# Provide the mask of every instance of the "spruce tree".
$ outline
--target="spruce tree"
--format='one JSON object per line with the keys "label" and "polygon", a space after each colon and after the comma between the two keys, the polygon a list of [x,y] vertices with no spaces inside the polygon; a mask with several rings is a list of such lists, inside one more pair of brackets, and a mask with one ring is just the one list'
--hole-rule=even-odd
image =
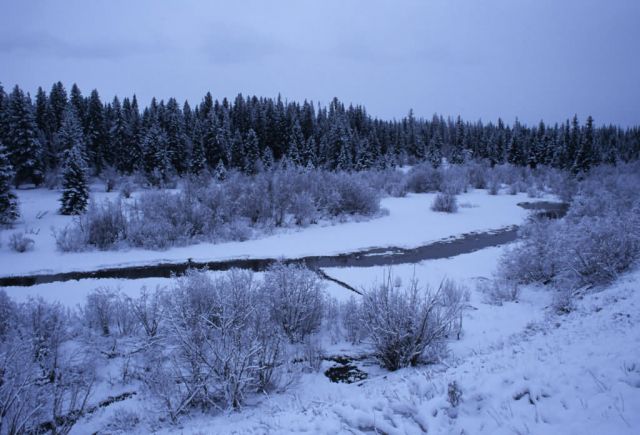
{"label": "spruce tree", "polygon": [[206,157],[203,144],[201,140],[194,140],[189,161],[189,171],[191,174],[198,175],[202,174],[205,170],[207,165]]}
{"label": "spruce tree", "polygon": [[61,199],[61,204],[60,213],[64,215],[77,215],[82,213],[86,210],[89,198],[88,182],[87,175],[87,165],[80,145],[77,144],[65,152],[63,175],[63,191]]}
{"label": "spruce tree", "polygon": [[594,147],[593,119],[590,115],[587,119],[583,136],[582,134],[580,145],[576,154],[575,160],[571,170],[573,174],[583,173],[587,173],[594,164],[595,162],[593,146]]}
{"label": "spruce tree", "polygon": [[157,119],[152,119],[150,127],[146,130],[142,143],[144,170],[150,183],[155,186],[160,185],[168,180],[171,174],[171,164],[168,149],[168,141],[165,133],[161,128]]}
{"label": "spruce tree", "polygon": [[216,167],[215,166],[214,174],[214,178],[219,181],[221,181],[225,180],[227,175],[227,171],[224,164],[222,160],[219,160]]}
{"label": "spruce tree", "polygon": [[0,225],[9,225],[18,218],[19,214],[18,202],[16,197],[11,191],[11,183],[14,176],[13,169],[9,160],[7,149],[0,142]]}
{"label": "spruce tree", "polygon": [[32,106],[29,99],[17,85],[11,94],[6,117],[7,131],[5,141],[10,154],[10,160],[15,172],[15,182],[16,186],[29,181],[38,186],[43,180],[42,163],[42,144],[38,137],[38,131]]}
{"label": "spruce tree", "polygon": [[260,149],[258,141],[258,137],[253,129],[249,129],[245,138],[244,149],[245,156],[245,160],[244,171],[249,174],[255,174],[259,171],[261,164],[260,153]]}
{"label": "spruce tree", "polygon": [[86,106],[85,132],[86,152],[92,166],[98,174],[102,171],[106,161],[112,160],[106,155],[110,150],[108,143],[108,132],[104,112],[104,108],[100,99],[98,92],[94,89],[91,93]]}

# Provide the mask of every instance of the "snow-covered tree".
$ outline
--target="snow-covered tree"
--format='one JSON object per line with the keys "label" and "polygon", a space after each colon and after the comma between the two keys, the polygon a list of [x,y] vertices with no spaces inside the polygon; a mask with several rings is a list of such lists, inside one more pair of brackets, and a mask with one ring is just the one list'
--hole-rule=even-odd
{"label": "snow-covered tree", "polygon": [[12,92],[10,97],[6,122],[6,145],[9,151],[11,163],[15,172],[15,184],[18,186],[24,182],[30,181],[37,185],[43,180],[42,165],[42,145],[38,137],[38,131],[32,106],[29,99],[17,85]]}
{"label": "snow-covered tree", "polygon": [[9,161],[7,149],[0,143],[0,225],[6,225],[10,224],[18,218],[19,212],[17,198],[11,191],[11,183],[14,176],[13,169]]}
{"label": "snow-covered tree", "polygon": [[63,171],[63,191],[61,199],[61,204],[60,213],[64,215],[75,215],[83,213],[87,208],[89,197],[87,170],[87,165],[83,153],[79,144],[77,144],[65,152],[64,166]]}

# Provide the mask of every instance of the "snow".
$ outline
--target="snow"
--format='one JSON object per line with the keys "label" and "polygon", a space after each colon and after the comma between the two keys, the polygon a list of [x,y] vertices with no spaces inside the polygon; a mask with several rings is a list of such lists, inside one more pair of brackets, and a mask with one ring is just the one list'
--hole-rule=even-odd
{"label": "snow", "polygon": [[[528,212],[515,204],[530,200],[524,194],[491,196],[484,190],[476,190],[460,195],[459,201],[474,206],[461,208],[457,214],[439,213],[429,210],[435,194],[411,194],[404,198],[384,198],[381,206],[389,211],[388,215],[363,222],[348,222],[331,225],[316,225],[301,229],[285,229],[264,237],[243,242],[232,242],[216,244],[206,243],[157,251],[134,249],[123,251],[68,253],[63,254],[57,251],[51,228],[61,229],[74,218],[57,214],[60,192],[41,189],[18,191],[22,216],[22,221],[17,224],[13,230],[3,230],[0,235],[3,242],[0,248],[0,276],[84,270],[91,270],[107,267],[148,264],[160,262],[183,262],[190,258],[196,261],[207,261],[237,258],[293,258],[311,255],[328,255],[351,252],[373,247],[415,247],[438,240],[470,232],[496,229],[520,223],[524,220]],[[11,251],[6,242],[10,234],[17,231],[28,231],[36,244],[32,251],[20,254]],[[102,186],[93,185],[92,198],[99,201],[105,198],[116,198],[117,192],[104,193]]]}
{"label": "snow", "polygon": [[[481,297],[471,289],[473,310],[469,311],[464,325],[465,333],[459,343],[453,342],[451,354],[439,365],[405,369],[390,373],[375,370],[368,380],[355,384],[330,383],[321,372],[304,375],[284,393],[264,396],[237,411],[226,411],[184,419],[176,425],[154,428],[159,433],[278,434],[306,432],[322,434],[345,433],[363,433],[416,434],[420,433],[515,434],[637,434],[640,423],[640,294],[637,290],[640,282],[640,270],[636,270],[609,287],[588,295],[577,302],[576,310],[566,315],[557,315],[548,306],[549,290],[526,287],[519,303],[508,303],[499,307],[483,303]],[[74,427],[72,433],[89,433],[100,429],[120,410],[148,413],[153,411],[137,397],[98,412]],[[447,400],[448,385],[455,381],[462,393],[461,403],[454,409]],[[473,333],[477,330],[491,331],[492,339],[480,339]],[[468,261],[492,254],[480,251],[469,255]],[[519,318],[528,312],[536,313],[525,319]],[[139,433],[147,432],[148,428],[139,426]]]}
{"label": "snow", "polygon": [[[320,372],[304,374],[284,392],[256,397],[240,410],[195,415],[181,420],[177,425],[150,426],[145,422],[126,432],[188,433],[368,433],[411,434],[416,433],[557,434],[637,434],[640,422],[640,269],[625,275],[609,287],[589,293],[577,301],[574,312],[558,316],[551,308],[553,294],[548,288],[524,287],[517,301],[492,306],[477,287],[485,278],[490,278],[505,247],[492,247],[456,257],[388,267],[324,269],[327,274],[359,289],[369,288],[390,272],[404,283],[415,277],[422,285],[436,288],[444,278],[450,278],[469,289],[469,307],[464,316],[462,337],[449,343],[450,352],[441,364],[404,369],[391,373],[368,365],[369,379],[355,384],[331,383],[322,373],[330,363],[325,361]],[[412,247],[467,232],[487,230],[520,223],[528,213],[515,205],[527,199],[523,196],[491,196],[480,190],[461,195],[460,202],[472,204],[453,216],[429,211],[432,195],[416,195],[382,200],[390,214],[367,222],[353,222],[285,231],[243,243],[205,244],[159,252],[139,250],[66,254],[57,252],[48,228],[64,226],[70,219],[56,214],[58,192],[22,189],[19,193],[24,220],[12,231],[2,231],[3,242],[11,232],[33,229],[36,250],[21,255],[9,251],[5,242],[0,250],[0,275],[95,268],[104,265],[148,263],[161,259],[179,262],[190,257],[197,261],[238,257],[269,257],[332,254],[376,246]],[[88,292],[104,285],[135,297],[141,287],[171,286],[171,279],[148,278],[135,280],[110,279],[73,281],[4,289],[18,302],[34,295],[72,307],[84,301]],[[80,421],[71,432],[75,434],[103,431],[124,411],[153,419],[158,416],[141,394],[100,410]],[[340,300],[359,296],[335,283],[327,282],[326,292]],[[463,395],[457,408],[447,401],[448,385],[455,381]],[[120,393],[121,387],[100,383],[96,396]],[[327,352],[356,350],[347,343],[340,342],[327,347]],[[94,196],[113,197],[117,195],[94,192]],[[40,211],[48,211],[42,218],[35,218]]]}

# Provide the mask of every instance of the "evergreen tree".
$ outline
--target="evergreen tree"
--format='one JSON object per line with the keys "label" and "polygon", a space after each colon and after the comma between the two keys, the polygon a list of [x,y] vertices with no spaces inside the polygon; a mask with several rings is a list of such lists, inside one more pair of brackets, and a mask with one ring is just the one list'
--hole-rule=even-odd
{"label": "evergreen tree", "polygon": [[287,154],[292,163],[299,166],[303,164],[302,152],[305,142],[301,127],[297,119],[291,130],[289,137],[288,145],[287,150]]}
{"label": "evergreen tree", "polygon": [[16,174],[15,179],[16,187],[25,182],[30,181],[37,185],[41,183],[43,178],[42,165],[42,145],[38,137],[38,131],[32,106],[29,99],[17,85],[11,93],[6,121],[7,125],[6,144],[9,150],[11,163]]}
{"label": "evergreen tree", "polygon": [[130,166],[131,156],[127,147],[127,124],[122,106],[117,96],[116,96],[111,104],[112,110],[112,121],[109,129],[110,147],[113,161],[112,162],[116,169],[124,174]]}
{"label": "evergreen tree", "polygon": [[575,174],[588,172],[595,162],[594,151],[594,144],[593,121],[592,117],[590,115],[587,119],[586,123],[578,151],[577,151],[574,163],[572,166],[571,171]]}
{"label": "evergreen tree", "polygon": [[259,171],[261,163],[260,154],[260,149],[258,141],[258,137],[253,129],[249,129],[246,135],[244,145],[245,163],[244,167],[244,171],[249,174],[255,174]]}
{"label": "evergreen tree", "polygon": [[83,213],[86,209],[89,199],[89,195],[87,173],[87,165],[80,146],[77,144],[65,152],[63,175],[63,191],[61,199],[61,204],[60,213],[64,215],[77,215]]}
{"label": "evergreen tree", "polygon": [[7,149],[0,142],[0,225],[9,225],[17,219],[19,215],[19,211],[17,198],[11,191],[11,185],[14,175],[13,169],[10,163]]}
{"label": "evergreen tree", "polygon": [[167,136],[169,154],[172,165],[179,175],[186,171],[187,157],[187,150],[188,138],[185,132],[184,120],[183,115],[176,100],[172,98],[167,102],[165,117],[165,128]]}
{"label": "evergreen tree", "polygon": [[244,147],[244,143],[243,139],[239,130],[236,130],[233,137],[231,146],[230,159],[230,163],[232,168],[240,170],[244,169],[245,163]]}
{"label": "evergreen tree", "polygon": [[426,157],[429,162],[433,168],[437,168],[441,165],[442,161],[442,140],[439,133],[437,131],[432,137],[429,143]]}
{"label": "evergreen tree", "polygon": [[56,136],[56,142],[58,149],[58,158],[64,161],[65,152],[77,146],[85,159],[86,159],[86,149],[83,131],[76,113],[74,106],[69,105],[63,116],[62,124]]}
{"label": "evergreen tree", "polygon": [[58,82],[53,85],[49,94],[49,105],[52,115],[52,134],[55,134],[61,126],[65,110],[66,110],[68,102],[67,94],[63,84]]}
{"label": "evergreen tree", "polygon": [[189,161],[189,171],[191,174],[198,175],[202,174],[206,170],[207,164],[206,157],[202,140],[194,140]]}
{"label": "evergreen tree", "polygon": [[90,163],[98,175],[101,172],[106,162],[112,161],[111,156],[107,156],[107,152],[110,151],[108,145],[108,133],[104,113],[104,108],[99,96],[98,92],[94,89],[91,93],[86,106],[85,133],[86,154]]}
{"label": "evergreen tree", "polygon": [[224,164],[222,160],[219,160],[215,168],[214,173],[214,177],[216,180],[221,181],[225,180],[227,175],[227,171]]}
{"label": "evergreen tree", "polygon": [[272,169],[275,163],[273,152],[270,147],[265,147],[262,153],[262,164],[264,169],[268,170]]}
{"label": "evergreen tree", "polygon": [[157,119],[151,119],[149,127],[144,135],[142,143],[143,157],[144,162],[143,167],[149,181],[152,185],[157,186],[169,180],[171,173],[171,164],[168,149],[168,141],[165,133],[161,128]]}

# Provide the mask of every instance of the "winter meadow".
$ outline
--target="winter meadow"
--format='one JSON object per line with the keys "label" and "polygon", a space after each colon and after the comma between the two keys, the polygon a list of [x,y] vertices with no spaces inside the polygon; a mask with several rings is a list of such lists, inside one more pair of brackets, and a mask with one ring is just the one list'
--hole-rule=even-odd
{"label": "winter meadow", "polygon": [[[568,5],[524,2],[507,10],[502,2],[493,0],[483,9],[473,3],[405,2],[406,12],[382,3],[314,6],[285,1],[237,6],[190,1],[183,4],[35,2],[1,5],[0,32],[0,434],[286,434],[636,434],[640,432],[640,112],[637,82],[640,64],[611,52],[638,50],[640,7],[632,2],[591,2],[575,22],[567,22]],[[517,54],[512,64],[499,44],[517,53],[521,42],[502,33],[521,35],[534,53],[544,47],[547,65]],[[482,28],[473,15],[505,18],[505,29]],[[359,31],[372,24],[389,38],[365,37]],[[86,17],[99,15],[114,28],[96,29]],[[533,15],[543,17],[541,28],[524,32]],[[564,55],[567,43],[590,56]],[[63,30],[51,17],[80,25]],[[489,66],[476,56],[478,49],[495,61]],[[169,19],[184,35],[163,29]],[[453,22],[470,33],[452,31]],[[592,27],[610,29],[593,35]]]}

